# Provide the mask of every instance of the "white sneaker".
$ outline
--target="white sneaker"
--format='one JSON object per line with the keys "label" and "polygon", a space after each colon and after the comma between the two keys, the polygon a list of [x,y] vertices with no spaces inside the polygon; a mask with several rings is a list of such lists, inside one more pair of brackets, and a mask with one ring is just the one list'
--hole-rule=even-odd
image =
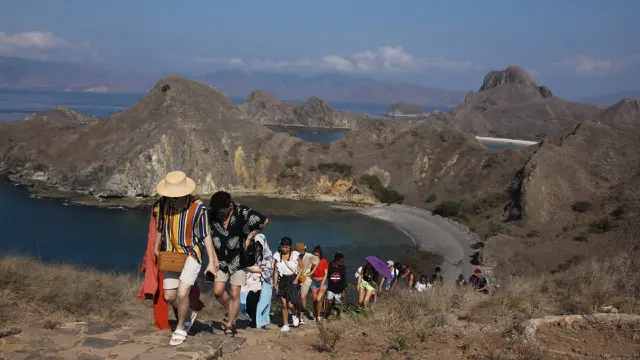
{"label": "white sneaker", "polygon": [[289,325],[285,325],[281,327],[280,331],[282,332],[286,332],[290,331],[290,329]]}
{"label": "white sneaker", "polygon": [[292,317],[293,322],[293,326],[296,327],[298,327],[300,323],[300,321],[298,317],[294,315]]}

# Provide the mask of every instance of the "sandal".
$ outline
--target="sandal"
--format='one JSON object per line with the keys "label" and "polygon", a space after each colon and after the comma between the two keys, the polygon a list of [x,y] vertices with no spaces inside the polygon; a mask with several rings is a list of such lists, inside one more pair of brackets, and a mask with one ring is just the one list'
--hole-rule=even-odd
{"label": "sandal", "polygon": [[176,330],[173,334],[169,344],[172,346],[176,346],[181,344],[185,341],[187,337],[187,333],[183,330]]}
{"label": "sandal", "polygon": [[237,333],[235,326],[227,327],[228,326],[224,324],[220,324],[222,330],[225,335],[231,335],[231,337],[235,337],[235,336]]}

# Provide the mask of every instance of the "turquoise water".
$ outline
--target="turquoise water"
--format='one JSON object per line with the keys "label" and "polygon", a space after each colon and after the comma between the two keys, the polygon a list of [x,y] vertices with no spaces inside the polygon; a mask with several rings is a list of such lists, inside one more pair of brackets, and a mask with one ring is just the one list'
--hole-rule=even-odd
{"label": "turquoise water", "polygon": [[[57,199],[42,199],[31,196],[25,188],[0,178],[0,219],[3,233],[0,239],[0,255],[14,253],[31,255],[44,261],[66,262],[108,270],[134,270],[138,267],[146,247],[149,218],[148,210],[121,210],[73,205]],[[322,246],[326,256],[331,256],[337,249],[345,253],[349,268],[355,270],[364,260],[365,256],[371,255],[403,261],[406,250],[413,247],[411,240],[404,234],[388,223],[351,213],[343,215],[338,213],[333,216],[325,216],[321,219],[288,217],[270,217],[270,224],[264,231],[273,250],[281,237],[288,236],[295,241],[304,241],[309,249],[318,244]]]}

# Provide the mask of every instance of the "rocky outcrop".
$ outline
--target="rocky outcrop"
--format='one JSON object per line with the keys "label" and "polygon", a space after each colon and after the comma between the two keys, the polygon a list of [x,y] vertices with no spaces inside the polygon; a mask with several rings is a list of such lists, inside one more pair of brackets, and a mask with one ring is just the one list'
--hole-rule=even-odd
{"label": "rocky outcrop", "polygon": [[497,71],[490,71],[485,77],[482,85],[478,91],[469,93],[465,99],[465,103],[455,108],[451,113],[453,126],[463,131],[482,136],[487,136],[539,140],[548,136],[561,136],[572,130],[580,121],[596,119],[601,110],[595,106],[565,101],[557,97],[553,97],[551,91],[545,86],[539,86],[525,70],[516,66],[511,66],[503,70]]}
{"label": "rocky outcrop", "polygon": [[391,117],[397,117],[395,116],[404,117],[424,117],[424,111],[422,107],[418,105],[409,103],[395,103],[390,105],[386,113],[386,116]]}
{"label": "rocky outcrop", "polygon": [[599,116],[598,121],[604,124],[619,128],[635,128],[640,126],[640,101],[627,98],[625,98],[614,105],[604,110],[603,113]]}
{"label": "rocky outcrop", "polygon": [[356,128],[358,120],[365,116],[344,111],[335,110],[325,101],[317,97],[313,97],[302,103],[295,103],[281,102],[274,96],[263,90],[257,90],[248,95],[244,103],[238,107],[247,117],[262,124],[277,125],[290,125],[316,127]]}

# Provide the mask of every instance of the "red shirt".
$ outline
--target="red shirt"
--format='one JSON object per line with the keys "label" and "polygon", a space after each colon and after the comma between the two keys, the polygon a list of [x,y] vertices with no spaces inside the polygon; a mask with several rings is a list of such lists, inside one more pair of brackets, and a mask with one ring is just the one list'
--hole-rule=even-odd
{"label": "red shirt", "polygon": [[319,263],[315,268],[312,274],[313,278],[323,278],[325,275],[325,270],[328,270],[328,263],[326,259],[321,259]]}

